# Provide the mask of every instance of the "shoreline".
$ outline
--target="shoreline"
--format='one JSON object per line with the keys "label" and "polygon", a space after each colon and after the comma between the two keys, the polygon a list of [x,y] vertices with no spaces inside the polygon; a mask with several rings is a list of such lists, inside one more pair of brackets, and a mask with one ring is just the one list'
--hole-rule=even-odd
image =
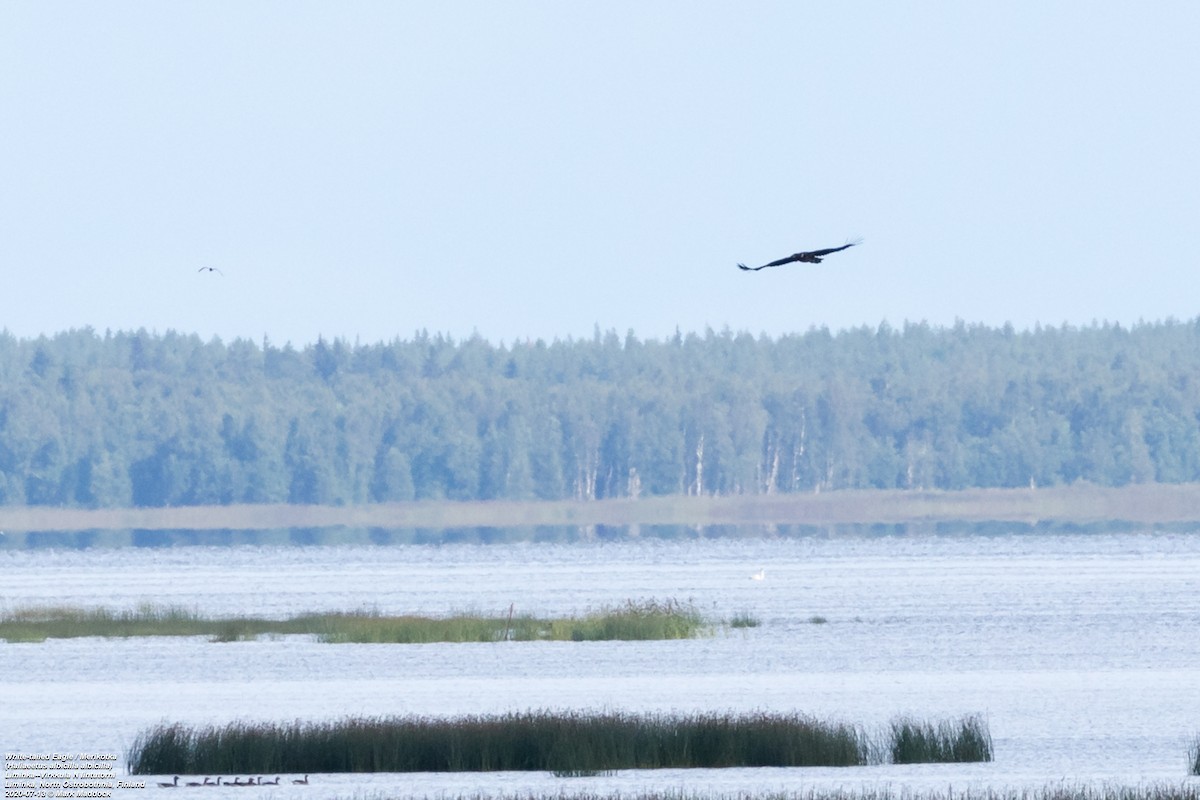
{"label": "shoreline", "polygon": [[279,504],[86,509],[39,506],[0,507],[0,531],[18,533],[123,530],[259,530],[340,528],[421,529],[669,525],[807,525],[1013,522],[1026,524],[1119,522],[1145,524],[1200,522],[1200,483],[1182,484],[1138,484],[1121,487],[1105,487],[1083,484],[1042,488],[939,490],[846,490],[815,493],[715,496],[661,496],[633,499],[526,501],[422,501],[344,506],[324,506]]}

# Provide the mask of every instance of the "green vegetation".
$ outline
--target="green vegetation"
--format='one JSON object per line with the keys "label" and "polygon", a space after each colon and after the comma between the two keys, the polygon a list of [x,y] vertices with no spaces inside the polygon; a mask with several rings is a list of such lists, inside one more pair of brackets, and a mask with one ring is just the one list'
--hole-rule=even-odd
{"label": "green vegetation", "polygon": [[[1020,788],[987,788],[921,792],[906,788],[821,789],[817,788],[797,791],[774,791],[752,796],[748,793],[720,794],[675,790],[605,794],[562,790],[558,795],[489,795],[479,794],[443,798],[443,800],[1200,800],[1200,784],[1192,783],[1127,786],[1082,784],[1074,786],[1055,784],[1036,789]],[[383,795],[373,800],[387,800]]]}
{"label": "green vegetation", "polygon": [[748,612],[738,612],[731,617],[729,624],[730,628],[749,628],[761,626],[761,620],[757,617]]}
{"label": "green vegetation", "polygon": [[493,345],[477,337],[458,342],[423,332],[406,341],[361,345],[323,339],[304,349],[238,340],[227,343],[174,333],[72,331],[31,340],[0,334],[0,506],[74,508],[176,507],[263,504],[346,506],[409,500],[586,500],[664,496],[788,495],[854,489],[954,490],[972,487],[1065,487],[1082,481],[1100,485],[1200,482],[1200,320],[1132,326],[1040,327],[1029,331],[961,324],[943,329],[920,323],[832,332],[822,329],[774,338],[714,330],[653,341],[598,331],[592,339]]}
{"label": "green vegetation", "polygon": [[[818,720],[795,714],[695,714],[690,716],[622,713],[531,712],[492,716],[472,716],[449,719],[413,718],[356,718],[339,722],[241,723],[198,729],[164,724],[141,733],[130,750],[128,768],[131,774],[402,772],[541,770],[567,775],[582,775],[622,769],[751,767],[758,766],[854,766],[880,762],[888,750],[855,726]],[[982,727],[978,717],[948,727]],[[991,759],[990,748],[976,755],[981,760]]]}
{"label": "green vegetation", "polygon": [[[222,632],[221,626],[233,622],[205,620],[184,609],[143,605],[132,611],[115,611],[104,609],[86,609],[71,607],[42,607],[16,610],[0,615],[0,638],[10,642],[39,642],[49,638],[71,638],[91,636],[125,637],[138,636],[219,636]],[[238,627],[251,627],[260,620],[248,620],[238,623]],[[258,632],[266,632],[265,626]]]}
{"label": "green vegetation", "polygon": [[12,642],[37,642],[47,638],[157,636],[207,636],[216,641],[239,641],[266,635],[310,634],[327,643],[358,643],[488,642],[504,640],[645,640],[689,638],[699,635],[707,625],[693,606],[672,600],[660,601],[650,600],[601,609],[579,616],[543,619],[525,615],[487,617],[462,613],[442,618],[412,616],[387,616],[374,612],[306,614],[282,620],[248,617],[208,618],[184,609],[143,606],[132,612],[58,607],[27,609],[0,614],[0,638]]}
{"label": "green vegetation", "polygon": [[893,763],[904,764],[937,762],[946,763],[992,761],[993,752],[991,736],[983,719],[977,716],[970,716],[954,722],[946,721],[935,723],[904,717],[891,722],[891,758]]}

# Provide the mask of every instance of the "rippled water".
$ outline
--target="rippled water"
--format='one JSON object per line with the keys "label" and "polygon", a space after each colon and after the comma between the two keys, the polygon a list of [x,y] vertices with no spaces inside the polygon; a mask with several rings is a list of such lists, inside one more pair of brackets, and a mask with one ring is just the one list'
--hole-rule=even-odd
{"label": "rippled water", "polygon": [[126,752],[138,732],[158,722],[221,723],[237,720],[335,719],[350,715],[457,714],[548,708],[648,710],[791,710],[873,726],[904,712],[926,719],[982,712],[996,742],[996,760],[990,764],[894,766],[855,768],[624,771],[609,777],[562,779],[544,774],[320,775],[308,786],[259,787],[257,796],[416,795],[657,789],[720,791],[886,786],[915,788],[1042,786],[1047,783],[1185,781],[1187,745],[1200,730],[1200,535],[1122,534],[651,541],[558,545],[117,549],[112,551],[0,551],[0,609],[49,604],[132,607],[144,602],[181,605],[214,614],[291,615],[305,611],[359,609],[436,614],[467,610],[561,614],[648,598],[689,600],[714,621],[747,611],[763,625],[679,642],[332,645],[295,637],[228,644],[177,638],[53,640],[35,644],[0,644],[0,750]]}

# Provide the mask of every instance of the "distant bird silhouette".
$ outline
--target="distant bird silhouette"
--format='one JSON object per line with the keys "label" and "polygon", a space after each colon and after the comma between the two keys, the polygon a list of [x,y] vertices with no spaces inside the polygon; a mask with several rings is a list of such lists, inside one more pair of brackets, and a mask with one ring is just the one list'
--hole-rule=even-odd
{"label": "distant bird silhouette", "polygon": [[178,787],[179,783],[179,776],[175,776],[173,782],[158,782],[158,787],[163,788],[174,788]]}
{"label": "distant bird silhouette", "polygon": [[749,267],[739,262],[738,267],[744,271],[756,271],[766,268],[779,266],[794,262],[821,263],[824,256],[841,251],[861,243],[861,241],[853,241],[840,247],[801,252],[792,255],[757,267]]}
{"label": "distant bird silhouette", "polygon": [[223,272],[219,268],[208,266],[210,267],[203,267],[199,268],[198,272],[216,272],[223,276]]}
{"label": "distant bird silhouette", "polygon": [[309,775],[306,773],[303,779],[294,779],[292,782],[293,785],[308,785],[309,781]]}

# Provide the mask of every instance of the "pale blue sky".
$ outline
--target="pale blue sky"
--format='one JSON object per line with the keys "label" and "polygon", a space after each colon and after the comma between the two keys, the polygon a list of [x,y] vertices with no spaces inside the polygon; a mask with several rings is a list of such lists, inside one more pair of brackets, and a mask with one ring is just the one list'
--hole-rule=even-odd
{"label": "pale blue sky", "polygon": [[[499,340],[590,336],[595,326],[650,338],[714,327],[770,334],[905,321],[1050,324],[1195,318],[1200,312],[1200,145],[1200,3],[1190,2],[325,2],[6,2],[0,4],[0,325],[22,338],[79,327],[176,331],[306,344],[320,335],[372,341],[409,337],[418,329]],[[824,262],[742,274],[735,267],[858,237],[865,242]]]}

